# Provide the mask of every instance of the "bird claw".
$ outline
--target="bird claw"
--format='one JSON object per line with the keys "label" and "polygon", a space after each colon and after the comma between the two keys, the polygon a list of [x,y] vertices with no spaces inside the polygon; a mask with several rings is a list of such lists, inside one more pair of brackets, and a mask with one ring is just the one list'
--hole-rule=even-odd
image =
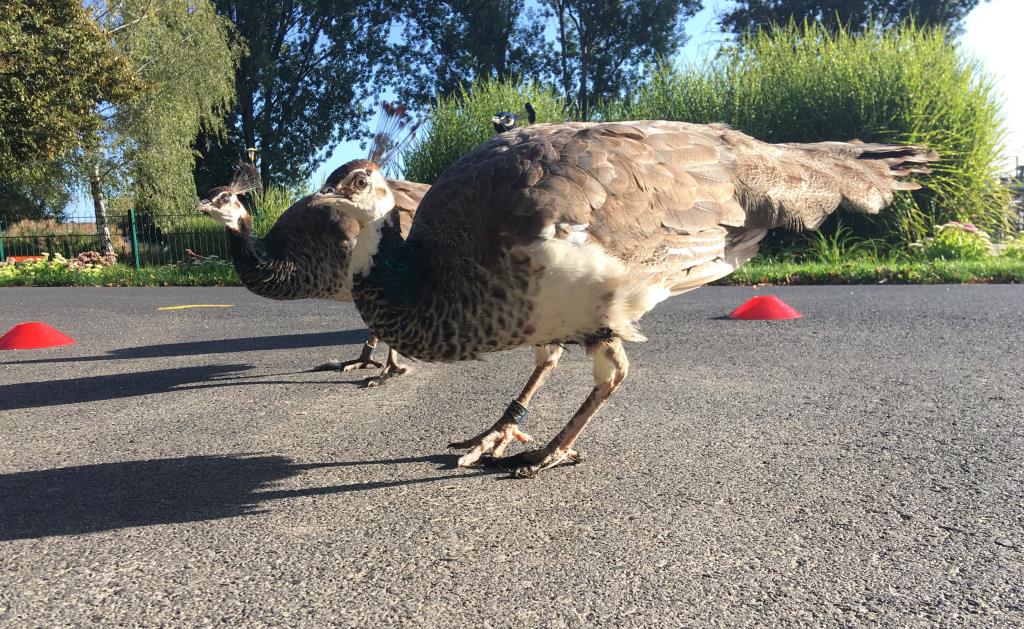
{"label": "bird claw", "polygon": [[383,367],[381,373],[376,376],[372,376],[365,379],[362,384],[362,388],[368,388],[380,386],[384,384],[393,377],[407,373],[410,368],[404,364],[389,364]]}
{"label": "bird claw", "polygon": [[342,365],[341,371],[345,372],[358,369],[381,368],[384,366],[381,362],[371,359],[364,360],[356,359],[357,360],[348,361]]}
{"label": "bird claw", "polygon": [[490,459],[502,459],[509,445],[518,441],[525,444],[533,442],[533,437],[519,429],[517,423],[505,420],[499,420],[492,428],[471,439],[449,443],[448,447],[454,449],[470,449],[467,453],[459,458],[457,463],[459,467],[480,467],[480,460],[485,454],[490,455]]}
{"label": "bird claw", "polygon": [[377,368],[383,368],[383,363],[372,359],[360,359],[362,358],[346,361],[332,360],[313,368],[311,372],[330,371],[338,371],[345,372],[358,369]]}
{"label": "bird claw", "polygon": [[578,464],[584,460],[584,455],[570,448],[550,450],[543,448],[520,453],[502,460],[498,464],[509,471],[515,478],[535,478],[543,470],[565,464]]}

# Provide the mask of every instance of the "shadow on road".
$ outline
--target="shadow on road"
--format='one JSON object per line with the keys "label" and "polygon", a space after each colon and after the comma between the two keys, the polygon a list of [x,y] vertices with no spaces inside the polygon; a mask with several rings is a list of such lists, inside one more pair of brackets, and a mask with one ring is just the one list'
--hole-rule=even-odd
{"label": "shadow on road", "polygon": [[162,344],[116,349],[101,355],[72,357],[60,357],[5,361],[0,364],[28,364],[81,362],[128,359],[159,358],[165,357],[277,350],[349,345],[364,342],[370,333],[364,329],[355,329],[342,331],[212,340]]}
{"label": "shadow on road", "polygon": [[311,469],[363,465],[383,465],[421,462],[448,463],[454,457],[438,455],[387,460],[298,464],[285,457],[273,455],[223,455],[120,462],[0,475],[0,541],[86,533],[149,525],[213,520],[261,513],[260,504],[268,501],[307,496],[345,493],[464,478],[475,474],[444,473],[415,479],[355,483],[335,486],[302,489],[258,491],[270,484]]}
{"label": "shadow on road", "polygon": [[[231,386],[278,384],[294,384],[294,382],[260,379],[246,381],[249,376],[238,375],[243,371],[251,369],[251,365],[237,364],[181,367],[147,371],[4,385],[0,385],[0,410],[10,410],[102,401],[175,391],[215,388]],[[319,382],[315,384],[335,384],[332,382]]]}

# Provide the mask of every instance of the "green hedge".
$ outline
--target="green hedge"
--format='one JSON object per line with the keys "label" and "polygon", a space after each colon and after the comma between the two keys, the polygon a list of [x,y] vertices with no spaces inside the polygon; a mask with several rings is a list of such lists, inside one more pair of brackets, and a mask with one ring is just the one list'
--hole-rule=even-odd
{"label": "green hedge", "polygon": [[912,194],[901,194],[894,205],[875,219],[859,217],[848,220],[858,234],[883,238],[894,244],[906,245],[923,237],[933,226],[953,220],[974,223],[997,235],[1010,229],[1009,193],[998,181],[1001,145],[1005,134],[1000,104],[991,80],[978,63],[960,52],[943,31],[906,26],[898,29],[854,35],[842,31],[833,35],[812,24],[802,27],[791,26],[747,37],[740,45],[724,48],[719,55],[702,66],[662,67],[626,101],[610,108],[608,117],[623,119],[668,119],[700,123],[723,122],[766,141],[777,142],[859,139],[869,141],[921,144],[937,149],[942,160],[932,167],[933,174],[918,178],[925,188]]}
{"label": "green hedge", "polygon": [[[844,219],[858,236],[878,239],[901,248],[922,239],[934,226],[953,221],[976,224],[999,238],[1012,229],[1008,189],[998,182],[1005,131],[1001,107],[990,77],[948,39],[946,31],[910,26],[862,34],[830,33],[813,24],[763,31],[723,50],[704,65],[656,68],[649,82],[640,86],[624,101],[610,104],[599,115],[605,119],[666,119],[701,123],[724,122],[766,141],[777,142],[854,139],[927,145],[937,150],[941,158],[930,175],[918,177],[924,189],[899,195],[894,205],[877,217],[854,215]],[[519,110],[527,99],[536,106],[539,121],[561,121],[567,117],[556,92],[533,84],[484,81],[439,101],[429,114],[427,131],[404,156],[406,178],[429,183],[458,158],[494,133],[489,118],[498,110]],[[802,238],[780,234],[764,248],[770,252],[802,246]],[[829,233],[837,228],[833,218],[822,227]]]}
{"label": "green hedge", "polygon": [[[525,103],[529,101],[536,111],[538,122],[563,122],[566,117],[563,101],[554,90],[533,83],[484,80],[463,88],[457,93],[447,97],[441,97],[429,112],[425,128],[413,146],[402,155],[404,177],[409,180],[431,184],[448,166],[482,142],[495,134],[491,119],[498,111],[522,112]],[[528,124],[524,114],[516,124]]]}

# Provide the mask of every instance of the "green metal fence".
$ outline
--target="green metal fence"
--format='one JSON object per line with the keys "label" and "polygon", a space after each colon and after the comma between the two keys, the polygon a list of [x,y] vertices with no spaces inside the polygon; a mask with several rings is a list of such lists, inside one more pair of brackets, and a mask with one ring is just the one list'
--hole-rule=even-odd
{"label": "green metal fence", "polygon": [[[111,242],[120,262],[137,266],[173,264],[193,258],[189,253],[205,257],[213,255],[226,260],[231,260],[231,250],[224,227],[207,217],[199,214],[149,215],[129,211],[125,213],[111,213],[107,219]],[[11,224],[0,223],[0,261],[12,256],[31,256],[59,254],[69,258],[86,251],[101,251],[101,240],[95,219],[90,216],[69,216],[60,222],[52,220],[24,220]]]}

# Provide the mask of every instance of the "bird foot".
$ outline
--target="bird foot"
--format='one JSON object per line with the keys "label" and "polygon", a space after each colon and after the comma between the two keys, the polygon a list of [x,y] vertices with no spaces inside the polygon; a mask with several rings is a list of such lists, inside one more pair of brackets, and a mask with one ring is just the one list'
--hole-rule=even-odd
{"label": "bird foot", "polygon": [[529,443],[533,442],[533,437],[519,429],[516,422],[501,419],[492,428],[471,439],[450,443],[448,447],[454,449],[470,449],[467,453],[459,458],[457,463],[459,467],[477,467],[483,455],[488,454],[495,459],[502,459],[509,445],[516,442]]}
{"label": "bird foot", "polygon": [[377,360],[360,358],[347,361],[332,360],[312,368],[311,372],[330,371],[338,371],[345,372],[358,369],[377,368],[382,368],[383,364]]}
{"label": "bird foot", "polygon": [[393,377],[407,373],[410,370],[408,366],[396,363],[394,364],[389,362],[382,370],[380,374],[365,379],[362,384],[362,388],[367,388],[380,386],[384,384]]}
{"label": "bird foot", "polygon": [[500,466],[510,471],[515,478],[535,478],[540,471],[564,464],[578,464],[584,460],[584,455],[570,448],[560,449],[543,448],[520,453],[497,462]]}

